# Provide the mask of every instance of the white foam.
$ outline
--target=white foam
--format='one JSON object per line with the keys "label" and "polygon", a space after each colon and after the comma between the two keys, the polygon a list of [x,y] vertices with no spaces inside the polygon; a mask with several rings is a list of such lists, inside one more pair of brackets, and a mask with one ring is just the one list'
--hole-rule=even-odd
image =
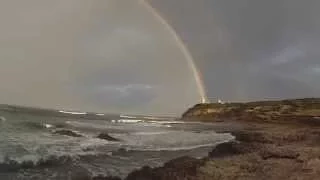
{"label": "white foam", "polygon": [[120,115],[120,118],[128,118],[135,119],[137,117],[132,116],[122,115]]}
{"label": "white foam", "polygon": [[149,116],[146,116],[142,118],[152,120],[158,120],[156,119],[160,120],[158,119],[164,119],[162,118]]}
{"label": "white foam", "polygon": [[213,146],[218,143],[234,139],[234,137],[229,134],[218,134],[212,131],[208,132],[202,132],[198,133],[183,131],[167,131],[165,132],[161,131],[155,132],[140,132],[128,134],[114,134],[113,136],[116,138],[121,139],[123,144],[130,149],[135,150],[158,151],[169,150],[167,151],[186,150],[193,149],[202,147]]}
{"label": "white foam", "polygon": [[25,155],[21,157],[10,158],[20,164],[27,161],[31,162],[30,161],[34,163],[34,164],[38,162],[41,158],[42,157],[37,155],[31,154],[27,154],[29,155]]}
{"label": "white foam", "polygon": [[95,115],[99,116],[104,116],[106,114],[101,113],[99,113]]}
{"label": "white foam", "polygon": [[166,125],[155,123],[141,123],[142,126],[147,127],[155,127],[159,128],[162,127],[169,127]]}
{"label": "white foam", "polygon": [[107,127],[103,124],[99,124],[93,123],[90,121],[85,122],[75,121],[66,121],[66,124],[70,125],[77,128],[86,128],[99,129],[103,129]]}
{"label": "white foam", "polygon": [[134,123],[143,122],[143,120],[135,119],[121,119],[117,120],[117,122],[122,123]]}
{"label": "white foam", "polygon": [[157,135],[169,133],[168,131],[161,131],[157,132],[138,132],[132,134],[139,135]]}
{"label": "white foam", "polygon": [[212,147],[225,142],[229,142],[231,140],[227,140],[223,141],[220,141],[213,143],[204,144],[191,146],[186,146],[174,147],[170,147],[164,148],[166,147],[160,148],[154,148],[150,147],[144,148],[139,148],[133,149],[131,150],[146,151],[175,151],[190,150],[200,148],[208,147]]}
{"label": "white foam", "polygon": [[120,142],[107,141],[102,139],[96,138],[89,138],[87,139],[86,139],[80,142],[80,146],[81,148],[96,147],[105,145],[110,144],[117,144]]}
{"label": "white foam", "polygon": [[85,115],[88,113],[84,112],[80,112],[66,111],[61,110],[58,112],[62,113],[76,115]]}
{"label": "white foam", "polygon": [[6,120],[6,118],[2,116],[0,116],[0,121],[5,122]]}
{"label": "white foam", "polygon": [[149,122],[160,124],[185,124],[188,122],[180,121],[151,121]]}

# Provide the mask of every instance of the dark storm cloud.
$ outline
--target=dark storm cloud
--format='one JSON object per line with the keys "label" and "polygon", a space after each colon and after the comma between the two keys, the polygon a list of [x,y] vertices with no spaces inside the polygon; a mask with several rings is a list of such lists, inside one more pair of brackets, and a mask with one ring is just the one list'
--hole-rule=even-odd
{"label": "dark storm cloud", "polygon": [[320,39],[319,35],[320,29],[320,21],[319,16],[320,0],[308,0],[304,1],[296,0],[235,0],[231,1],[219,0],[199,0],[195,2],[191,0],[176,1],[164,0],[160,1],[152,0],[152,4],[162,13],[181,36],[188,46],[204,76],[209,96],[213,99],[220,98],[228,100],[250,100],[254,99],[320,96],[320,75],[318,69],[320,62]]}

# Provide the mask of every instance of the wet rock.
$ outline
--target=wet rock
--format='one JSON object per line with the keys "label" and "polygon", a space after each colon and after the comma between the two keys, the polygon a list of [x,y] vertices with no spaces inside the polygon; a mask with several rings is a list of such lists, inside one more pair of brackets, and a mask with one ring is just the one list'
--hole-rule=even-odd
{"label": "wet rock", "polygon": [[92,180],[121,180],[121,178],[112,176],[95,176],[97,177],[93,177]]}
{"label": "wet rock", "polygon": [[83,137],[83,136],[74,132],[70,130],[58,130],[53,132],[55,133],[53,134],[57,134],[64,135],[74,137]]}
{"label": "wet rock", "polygon": [[160,178],[154,171],[153,173],[153,169],[148,166],[145,166],[140,169],[135,171],[134,171],[129,174],[125,180],[152,180],[150,179],[155,180],[161,180],[161,176]]}
{"label": "wet rock", "polygon": [[73,180],[91,180],[92,178],[90,176],[90,172],[87,172],[89,171],[83,168],[80,169],[74,170],[73,170],[70,175],[70,179]]}
{"label": "wet rock", "polygon": [[264,149],[263,148],[260,152],[260,155],[264,160],[272,158],[279,159],[297,159],[299,157],[299,153],[293,150],[287,149],[288,148],[274,147],[268,147]]}
{"label": "wet rock", "polygon": [[239,154],[240,152],[237,146],[238,144],[237,142],[231,141],[233,142],[228,142],[217,145],[210,153],[209,151],[209,157],[221,157],[233,155]]}
{"label": "wet rock", "polygon": [[273,142],[271,138],[265,133],[256,131],[239,131],[237,132],[232,132],[232,135],[234,135],[238,141],[251,143],[255,142],[260,143],[271,143]]}
{"label": "wet rock", "polygon": [[265,148],[265,145],[260,143],[251,143],[241,142],[231,141],[233,142],[228,142],[217,145],[208,155],[211,158],[221,158],[226,157],[243,154],[246,154],[260,151],[260,150]]}
{"label": "wet rock", "polygon": [[97,138],[109,141],[121,141],[118,139],[113,137],[106,133],[100,133],[97,137]]}
{"label": "wet rock", "polygon": [[151,168],[147,166],[146,166],[139,170],[133,172],[129,174],[126,180],[194,180],[196,179],[197,169],[205,162],[201,159],[196,159],[191,157],[185,156],[170,161],[166,163],[165,163],[163,167],[155,168]]}

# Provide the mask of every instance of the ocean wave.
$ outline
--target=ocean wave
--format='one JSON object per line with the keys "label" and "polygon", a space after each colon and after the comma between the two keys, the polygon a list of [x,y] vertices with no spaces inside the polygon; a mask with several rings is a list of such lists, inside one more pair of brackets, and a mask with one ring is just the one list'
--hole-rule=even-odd
{"label": "ocean wave", "polygon": [[152,120],[158,120],[165,119],[160,117],[147,116],[142,117],[145,119]]}
{"label": "ocean wave", "polygon": [[122,115],[120,115],[120,118],[128,118],[135,119],[137,117],[132,116]]}
{"label": "ocean wave", "polygon": [[162,128],[165,127],[173,127],[171,125],[167,124],[153,123],[141,123],[141,126],[148,127]]}
{"label": "ocean wave", "polygon": [[170,131],[163,131],[159,132],[137,132],[131,134],[140,135],[157,135],[170,133]]}
{"label": "ocean wave", "polygon": [[186,124],[191,122],[177,121],[150,121],[148,122],[159,124]]}
{"label": "ocean wave", "polygon": [[88,113],[86,112],[79,112],[67,111],[61,110],[58,112],[66,114],[79,115],[85,115]]}
{"label": "ocean wave", "polygon": [[223,140],[212,143],[196,145],[185,146],[175,147],[161,147],[163,148],[155,147],[157,148],[149,147],[144,147],[138,148],[140,147],[134,148],[126,148],[127,151],[180,151],[196,149],[200,148],[209,147],[213,147],[219,144],[231,141],[233,139],[229,139],[227,140]]}
{"label": "ocean wave", "polygon": [[0,116],[0,122],[5,122],[7,120],[4,116]]}
{"label": "ocean wave", "polygon": [[95,123],[87,121],[88,122],[74,121],[66,121],[65,123],[69,125],[70,126],[77,128],[89,128],[98,129],[102,129],[106,127],[106,125],[104,124]]}
{"label": "ocean wave", "polygon": [[28,122],[21,122],[20,126],[21,125],[28,128],[38,130],[46,128],[46,125],[44,123],[36,122],[26,121]]}
{"label": "ocean wave", "polygon": [[62,123],[58,124],[53,123],[39,122],[25,121],[27,122],[21,122],[20,121],[19,126],[23,126],[23,127],[35,130],[48,129],[58,128],[62,128],[67,127],[67,125]]}
{"label": "ocean wave", "polygon": [[143,120],[135,119],[118,119],[120,120],[116,120],[116,122],[121,123],[136,123],[143,122]]}
{"label": "ocean wave", "polygon": [[66,129],[61,129],[53,131],[54,134],[65,135],[65,136],[76,137],[83,137],[85,136],[81,134],[77,131],[70,130]]}
{"label": "ocean wave", "polygon": [[148,151],[170,151],[187,150],[199,148],[204,147],[213,146],[219,143],[231,140],[235,137],[229,134],[218,134],[214,132],[207,132],[197,133],[181,131],[157,131],[155,132],[138,132],[127,134],[114,134],[114,137],[118,138],[122,140],[122,147],[127,148],[131,150]]}
{"label": "ocean wave", "polygon": [[17,171],[21,169],[28,169],[38,167],[49,167],[63,165],[70,163],[71,163],[75,160],[74,157],[65,155],[60,156],[50,155],[52,156],[44,157],[30,156],[26,156],[19,158],[15,158],[5,157],[0,163],[0,172],[8,172]]}
{"label": "ocean wave", "polygon": [[214,142],[204,144],[190,145],[181,146],[169,147],[161,147],[143,146],[125,146],[127,145],[122,146],[118,149],[117,150],[112,152],[112,155],[119,155],[126,154],[132,152],[149,152],[172,151],[188,151],[197,149],[202,148],[213,148],[219,144],[231,141],[235,140],[233,139],[235,138],[230,138],[228,139],[218,140]]}
{"label": "ocean wave", "polygon": [[89,138],[84,140],[79,143],[79,147],[82,149],[88,149],[100,147],[107,145],[111,145],[118,144],[120,143],[113,141],[107,141],[103,139],[95,138],[97,137],[91,137],[93,138]]}

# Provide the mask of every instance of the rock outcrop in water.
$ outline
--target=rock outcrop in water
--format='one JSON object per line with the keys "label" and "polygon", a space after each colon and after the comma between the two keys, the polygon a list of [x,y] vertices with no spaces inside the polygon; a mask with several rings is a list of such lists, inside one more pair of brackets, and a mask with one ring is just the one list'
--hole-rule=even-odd
{"label": "rock outcrop in water", "polygon": [[58,130],[54,131],[54,134],[65,135],[65,136],[78,137],[83,137],[83,136],[77,133],[72,131],[73,130],[68,130],[62,129],[64,130]]}
{"label": "rock outcrop in water", "polygon": [[100,133],[97,137],[97,138],[109,141],[121,141],[118,139],[113,137],[106,133]]}
{"label": "rock outcrop in water", "polygon": [[178,158],[167,163],[162,167],[154,168],[144,167],[129,174],[126,180],[227,180],[231,179],[256,180],[265,179],[276,180],[285,179],[318,180],[320,175],[320,99],[305,99],[278,101],[270,101],[247,103],[213,104],[199,104],[188,110],[182,117],[186,120],[198,120],[210,122],[216,122],[225,121],[243,124],[242,129],[233,129],[227,132],[231,133],[236,137],[235,141],[223,143],[217,146],[210,152],[206,158],[198,159],[187,157]]}

